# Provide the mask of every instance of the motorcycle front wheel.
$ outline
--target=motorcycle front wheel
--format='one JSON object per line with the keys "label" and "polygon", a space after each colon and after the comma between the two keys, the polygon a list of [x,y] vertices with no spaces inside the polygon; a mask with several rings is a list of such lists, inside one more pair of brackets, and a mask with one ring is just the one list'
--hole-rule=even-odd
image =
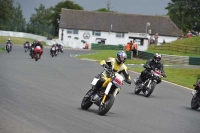
{"label": "motorcycle front wheel", "polygon": [[90,89],[86,94],[83,99],[81,103],[81,108],[85,110],[86,110],[91,107],[93,103],[90,101],[93,90],[94,89]]}
{"label": "motorcycle front wheel", "polygon": [[197,99],[193,97],[191,101],[191,108],[195,110],[196,110],[200,107],[198,103],[197,104]]}
{"label": "motorcycle front wheel", "polygon": [[109,94],[106,99],[105,103],[101,104],[100,105],[98,110],[98,114],[103,116],[104,115],[110,110],[114,103],[115,99],[115,98],[113,94]]}
{"label": "motorcycle front wheel", "polygon": [[139,94],[141,92],[141,88],[140,90],[139,85],[136,85],[135,89],[134,93],[135,91],[135,94]]}
{"label": "motorcycle front wheel", "polygon": [[39,57],[39,53],[36,53],[35,57],[35,61],[37,61]]}
{"label": "motorcycle front wheel", "polygon": [[149,89],[148,87],[147,89],[144,93],[145,95],[145,97],[149,97],[152,93],[155,88],[156,84],[156,82],[152,82]]}

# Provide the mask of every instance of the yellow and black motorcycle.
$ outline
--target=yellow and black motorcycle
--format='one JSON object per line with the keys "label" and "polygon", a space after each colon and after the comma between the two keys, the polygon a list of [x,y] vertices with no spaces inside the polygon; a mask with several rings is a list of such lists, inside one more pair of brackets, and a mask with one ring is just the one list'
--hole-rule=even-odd
{"label": "yellow and black motorcycle", "polygon": [[[83,99],[81,103],[81,108],[85,110],[89,109],[92,105],[93,103],[100,107],[98,109],[98,114],[100,115],[104,115],[110,110],[114,103],[116,97],[118,93],[119,93],[124,82],[124,79],[119,73],[115,72],[111,69],[104,67],[104,68],[103,72],[94,78],[91,83],[92,87],[86,94]],[[103,86],[107,86],[104,88],[104,87],[99,90],[100,91],[95,91],[95,86],[99,80],[105,80],[105,83],[104,81]]]}

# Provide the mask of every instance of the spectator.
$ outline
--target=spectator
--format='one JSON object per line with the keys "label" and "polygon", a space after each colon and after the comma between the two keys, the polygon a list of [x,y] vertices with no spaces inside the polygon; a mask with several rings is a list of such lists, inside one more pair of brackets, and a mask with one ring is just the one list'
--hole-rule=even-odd
{"label": "spectator", "polygon": [[191,38],[193,36],[191,32],[192,31],[188,31],[187,35],[186,36],[187,38]]}
{"label": "spectator", "polygon": [[164,38],[163,40],[163,44],[165,44],[166,43]]}
{"label": "spectator", "polygon": [[130,51],[132,48],[133,42],[131,40],[130,43]]}
{"label": "spectator", "polygon": [[131,49],[133,53],[133,58],[136,56],[137,52],[137,45],[133,40],[133,44]]}
{"label": "spectator", "polygon": [[126,51],[130,51],[130,43],[127,43],[126,47]]}
{"label": "spectator", "polygon": [[157,32],[154,36],[155,43],[154,41],[155,45],[157,45],[159,36],[158,37],[158,33]]}
{"label": "spectator", "polygon": [[82,49],[88,49],[89,48],[89,44],[87,43],[86,43],[84,48]]}

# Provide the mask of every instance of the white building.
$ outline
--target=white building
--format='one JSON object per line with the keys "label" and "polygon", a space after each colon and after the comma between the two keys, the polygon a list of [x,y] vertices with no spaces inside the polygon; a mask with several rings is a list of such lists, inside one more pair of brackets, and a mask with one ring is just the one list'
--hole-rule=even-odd
{"label": "white building", "polygon": [[134,40],[139,45],[137,49],[143,51],[147,50],[148,44],[148,36],[147,31],[151,31],[150,36],[152,36],[156,33],[159,33],[158,44],[162,43],[164,38],[166,43],[176,40],[178,36],[181,36],[180,30],[177,27],[168,17],[158,16],[147,16],[143,15],[125,14],[120,13],[106,12],[84,11],[80,10],[62,9],[61,12],[61,16],[59,26],[59,40],[64,46],[68,46],[74,48],[82,48],[85,46],[85,42],[89,43],[90,47],[92,43],[99,43],[107,45],[122,45],[127,44],[130,40]]}

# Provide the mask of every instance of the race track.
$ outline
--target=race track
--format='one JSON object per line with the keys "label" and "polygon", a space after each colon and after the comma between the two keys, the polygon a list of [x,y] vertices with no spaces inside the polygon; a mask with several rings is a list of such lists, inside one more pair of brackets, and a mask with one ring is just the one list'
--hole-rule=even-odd
{"label": "race track", "polygon": [[[192,97],[191,90],[186,89],[169,83],[163,82],[157,86],[151,96],[148,99],[141,95],[134,95],[134,85],[124,85],[121,91],[117,97],[113,107],[111,109],[105,116],[99,116],[97,113],[98,106],[94,105],[87,111],[81,109],[80,105],[82,99],[85,94],[91,87],[90,83],[94,76],[95,76],[103,70],[101,66],[92,61],[80,60],[70,56],[85,53],[89,53],[92,51],[86,50],[82,50],[64,49],[64,53],[52,58],[49,53],[49,48],[45,48],[41,59],[36,62],[23,50],[22,46],[14,46],[12,51],[8,54],[7,52],[0,53],[0,133],[198,133],[200,130],[200,110],[195,111],[190,109],[190,102]],[[132,79],[139,75],[130,71],[130,74]]]}

